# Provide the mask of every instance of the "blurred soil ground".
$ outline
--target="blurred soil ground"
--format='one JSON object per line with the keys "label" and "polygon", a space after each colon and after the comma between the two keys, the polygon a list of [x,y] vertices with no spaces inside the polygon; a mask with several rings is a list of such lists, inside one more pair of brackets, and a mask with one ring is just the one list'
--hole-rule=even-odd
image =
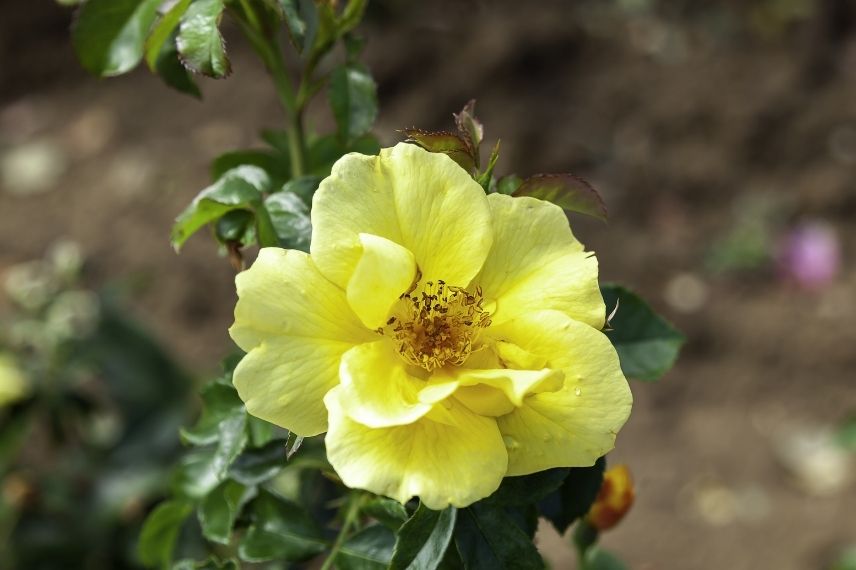
{"label": "blurred soil ground", "polygon": [[[464,101],[474,96],[489,139],[503,138],[499,173],[573,172],[591,180],[604,196],[612,216],[608,226],[573,217],[574,232],[599,255],[603,279],[631,284],[687,334],[689,342],[676,368],[658,385],[634,383],[635,409],[610,460],[629,463],[637,479],[637,505],[627,520],[604,540],[637,570],[824,569],[856,536],[856,487],[852,457],[843,459],[817,441],[856,410],[856,34],[851,3],[771,0],[692,3],[627,1],[619,2],[498,2],[378,3],[363,28],[369,39],[367,60],[378,81],[381,111],[376,131],[386,145],[399,140],[396,130],[407,126],[444,127]],[[84,75],[73,57],[67,35],[69,13],[59,7],[5,0],[0,33],[0,268],[39,256],[60,236],[79,242],[88,256],[87,277],[92,285],[115,284],[125,289],[131,310],[162,338],[189,369],[206,374],[231,345],[226,334],[234,301],[231,269],[204,234],[193,238],[178,257],[167,244],[171,220],[208,181],[207,164],[221,151],[258,144],[258,129],[278,125],[281,115],[263,70],[238,38],[230,42],[235,72],[227,81],[203,81],[203,103],[170,91],[143,70],[104,82]],[[712,245],[753,213],[759,202],[781,228],[803,220],[824,220],[841,239],[843,264],[838,278],[820,291],[804,291],[783,281],[768,265],[745,271],[713,272],[708,261]],[[558,569],[574,567],[569,548],[547,530],[540,541]],[[321,101],[311,116],[315,128],[328,128]],[[27,164],[45,166],[30,177]]]}

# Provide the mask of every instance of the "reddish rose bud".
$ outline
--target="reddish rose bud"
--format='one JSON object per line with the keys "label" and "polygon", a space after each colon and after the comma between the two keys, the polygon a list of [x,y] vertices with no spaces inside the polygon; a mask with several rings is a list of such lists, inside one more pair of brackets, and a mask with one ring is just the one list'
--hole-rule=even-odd
{"label": "reddish rose bud", "polygon": [[600,531],[609,529],[617,525],[623,518],[632,506],[635,496],[635,491],[630,471],[626,465],[620,465],[609,469],[605,472],[603,481],[598,495],[587,516],[589,524]]}

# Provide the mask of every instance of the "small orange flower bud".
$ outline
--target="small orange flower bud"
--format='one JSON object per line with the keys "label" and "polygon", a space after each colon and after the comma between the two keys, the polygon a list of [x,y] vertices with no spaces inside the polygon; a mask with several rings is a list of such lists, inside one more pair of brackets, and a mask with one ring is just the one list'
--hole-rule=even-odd
{"label": "small orange flower bud", "polygon": [[587,522],[600,531],[609,529],[617,525],[623,518],[632,506],[635,496],[635,491],[630,471],[626,465],[621,465],[608,469],[604,474],[604,479],[598,495],[587,516]]}

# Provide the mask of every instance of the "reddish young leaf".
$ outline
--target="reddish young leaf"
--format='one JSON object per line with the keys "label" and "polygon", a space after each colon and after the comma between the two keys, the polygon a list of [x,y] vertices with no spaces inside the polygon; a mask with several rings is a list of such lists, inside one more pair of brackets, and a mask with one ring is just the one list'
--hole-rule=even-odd
{"label": "reddish young leaf", "polygon": [[445,131],[430,132],[414,128],[410,128],[401,130],[407,137],[407,142],[412,142],[431,152],[437,152],[447,154],[468,172],[472,172],[475,167],[475,163],[474,158],[466,142],[459,136],[453,133]]}
{"label": "reddish young leaf", "polygon": [[539,174],[526,179],[514,192],[513,196],[529,196],[552,202],[566,210],[585,214],[599,219],[603,221],[607,221],[607,211],[602,199],[594,188],[583,179],[571,174]]}

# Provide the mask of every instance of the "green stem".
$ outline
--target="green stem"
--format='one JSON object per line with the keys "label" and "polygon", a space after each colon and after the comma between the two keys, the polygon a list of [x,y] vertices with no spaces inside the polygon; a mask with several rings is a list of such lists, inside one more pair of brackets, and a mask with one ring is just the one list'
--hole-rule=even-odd
{"label": "green stem", "polygon": [[352,527],[357,520],[362,502],[363,495],[351,495],[342,525],[334,543],[328,556],[325,560],[320,570],[330,570],[340,550],[348,536]]}
{"label": "green stem", "polygon": [[281,105],[286,115],[288,126],[287,131],[292,177],[302,176],[305,172],[305,144],[302,118],[305,101],[297,101],[293,88],[280,51],[274,38],[266,38],[259,26],[258,19],[252,11],[245,9],[247,21],[239,16],[237,19],[242,30],[250,41],[252,46],[264,63],[273,80],[276,92]]}

